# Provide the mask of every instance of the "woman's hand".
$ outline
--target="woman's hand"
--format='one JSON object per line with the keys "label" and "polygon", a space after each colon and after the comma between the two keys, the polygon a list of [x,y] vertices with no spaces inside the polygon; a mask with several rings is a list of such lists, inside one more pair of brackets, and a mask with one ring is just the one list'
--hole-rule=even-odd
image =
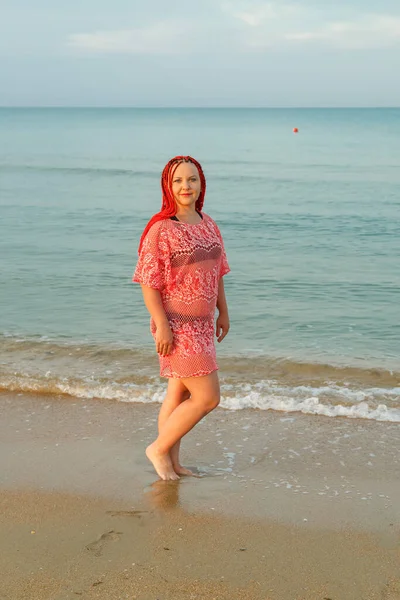
{"label": "woman's hand", "polygon": [[224,339],[228,332],[230,327],[230,323],[228,313],[220,313],[217,319],[216,324],[216,332],[217,340],[219,343]]}
{"label": "woman's hand", "polygon": [[172,351],[173,341],[173,335],[169,323],[165,323],[157,327],[155,338],[156,348],[158,354],[162,356],[167,356]]}

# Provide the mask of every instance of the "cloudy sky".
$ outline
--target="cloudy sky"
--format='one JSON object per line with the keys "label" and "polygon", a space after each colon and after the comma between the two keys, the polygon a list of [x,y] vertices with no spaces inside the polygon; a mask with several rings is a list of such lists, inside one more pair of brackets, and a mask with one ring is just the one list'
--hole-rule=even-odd
{"label": "cloudy sky", "polygon": [[157,0],[72,0],[63,3],[50,0],[0,0],[0,106],[340,106],[400,106],[400,0],[278,0],[270,2],[258,0],[194,0],[190,1]]}

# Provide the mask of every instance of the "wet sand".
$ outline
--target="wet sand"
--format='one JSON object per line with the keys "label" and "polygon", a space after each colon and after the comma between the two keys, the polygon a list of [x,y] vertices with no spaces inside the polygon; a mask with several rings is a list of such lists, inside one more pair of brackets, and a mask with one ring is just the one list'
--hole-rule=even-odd
{"label": "wet sand", "polygon": [[191,432],[183,444],[183,464],[197,468],[199,477],[164,483],[158,480],[142,451],[155,434],[158,406],[75,399],[64,397],[1,394],[0,399],[1,422],[0,429],[0,600],[60,600],[83,598],[159,600],[174,599],[369,600],[400,600],[400,432],[397,424],[335,418],[313,417],[265,411],[214,411]]}

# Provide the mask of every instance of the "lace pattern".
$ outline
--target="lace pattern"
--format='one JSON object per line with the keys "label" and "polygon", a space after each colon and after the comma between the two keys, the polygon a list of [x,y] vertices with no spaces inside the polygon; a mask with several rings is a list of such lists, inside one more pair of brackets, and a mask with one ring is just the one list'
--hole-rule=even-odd
{"label": "lace pattern", "polygon": [[[160,375],[164,377],[175,377],[180,378],[204,375],[218,369],[214,339],[214,318],[220,278],[230,271],[221,234],[217,225],[209,216],[203,213],[203,220],[200,224],[190,225],[168,219],[155,223],[149,231],[144,241],[132,281],[160,290],[163,304],[174,338],[172,351],[167,357],[160,357]],[[156,325],[151,317],[149,327],[154,338],[156,333]]]}

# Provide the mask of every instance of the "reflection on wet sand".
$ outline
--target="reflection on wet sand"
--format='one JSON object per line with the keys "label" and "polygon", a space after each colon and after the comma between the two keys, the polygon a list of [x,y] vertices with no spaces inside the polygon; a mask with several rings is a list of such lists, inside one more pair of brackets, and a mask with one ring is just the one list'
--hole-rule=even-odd
{"label": "reflection on wet sand", "polygon": [[173,481],[169,481],[157,480],[148,487],[145,492],[145,498],[150,504],[153,509],[165,511],[169,511],[183,508],[180,503],[179,492],[180,492],[181,480]]}

